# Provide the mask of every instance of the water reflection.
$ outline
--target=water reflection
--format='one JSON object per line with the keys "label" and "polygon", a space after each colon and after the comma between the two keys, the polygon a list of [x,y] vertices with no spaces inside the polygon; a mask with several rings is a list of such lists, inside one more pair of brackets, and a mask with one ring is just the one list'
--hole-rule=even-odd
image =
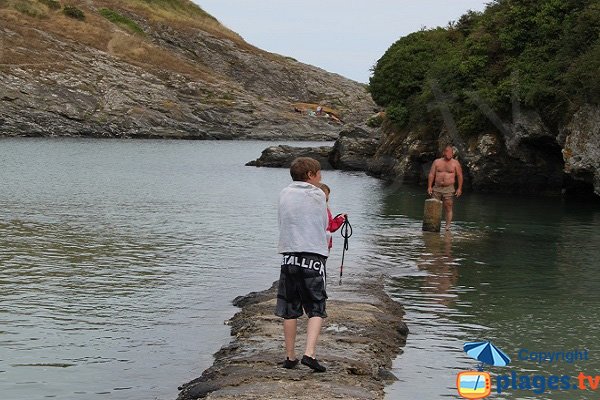
{"label": "water reflection", "polygon": [[452,255],[452,232],[447,231],[442,234],[431,232],[423,232],[424,251],[418,257],[417,265],[419,269],[426,272],[422,288],[423,292],[433,295],[431,297],[440,304],[449,307],[453,305],[453,301],[455,297],[450,291],[455,285],[458,279],[458,274],[457,263]]}
{"label": "water reflection", "polygon": [[[36,399],[41,397],[131,400],[176,398],[177,386],[199,376],[212,362],[212,354],[230,340],[229,327],[222,323],[236,311],[230,302],[236,296],[269,287],[278,276],[276,205],[278,192],[291,181],[288,170],[244,167],[246,161],[257,157],[268,142],[211,142],[108,140],[66,140],[24,139],[0,141],[3,185],[0,195],[0,398],[14,400]],[[371,249],[372,216],[380,206],[380,182],[361,173],[322,172],[333,189],[331,209],[349,212],[356,227],[345,263],[345,277],[356,280],[364,271],[364,260]],[[330,264],[334,272],[340,264],[341,237],[336,235]]]}
{"label": "water reflection", "polygon": [[[268,143],[234,142],[96,141],[8,140],[0,148],[4,184],[0,196],[0,386],[2,398],[17,400],[53,395],[59,398],[172,399],[178,384],[196,377],[212,362],[212,353],[229,339],[229,329],[222,322],[234,312],[229,300],[240,294],[268,287],[276,277],[276,204],[278,191],[290,181],[286,170],[245,168],[244,162],[257,156]],[[425,193],[405,186],[396,191],[382,190],[381,182],[361,174],[324,171],[324,180],[333,188],[331,209],[350,213],[354,231],[344,265],[344,279],[361,279],[364,273],[388,274],[388,291],[405,306],[407,322],[411,331],[405,352],[395,363],[399,383],[389,389],[390,398],[456,398],[455,373],[476,366],[461,350],[464,340],[489,339],[513,357],[521,346],[536,349],[590,348],[590,362],[544,366],[518,362],[508,369],[565,373],[600,371],[597,312],[600,305],[599,278],[596,270],[600,239],[600,212],[595,205],[565,203],[559,200],[467,195],[456,201],[454,230],[447,236],[420,232]],[[328,265],[334,275],[341,259],[341,238],[337,235]],[[534,398],[526,394],[508,394],[496,398]],[[552,398],[573,398],[564,393],[552,393]],[[577,398],[594,398],[588,392]]]}
{"label": "water reflection", "polygon": [[55,396],[59,398],[164,399],[176,398],[177,385],[198,376],[212,361],[212,353],[229,340],[229,328],[222,323],[235,311],[230,302],[233,297],[269,286],[277,273],[246,273],[249,268],[258,270],[264,265],[277,265],[276,245],[276,194],[290,179],[285,170],[260,170],[243,167],[245,162],[259,154],[267,143],[72,140],[8,139],[0,141],[3,185],[0,196],[0,392],[3,399],[17,400]]}
{"label": "water reflection", "polygon": [[[394,194],[385,198],[382,237],[399,235],[397,225],[413,227],[405,232],[411,239],[390,238],[383,243],[380,251],[388,255],[387,265],[397,265],[391,271],[392,278],[389,282],[389,292],[405,306],[407,322],[411,331],[405,351],[396,361],[394,370],[400,381],[387,389],[388,398],[425,398],[456,397],[455,381],[456,373],[477,366],[461,351],[464,341],[491,340],[514,359],[510,367],[489,369],[493,376],[515,372],[528,375],[576,375],[581,371],[600,371],[600,354],[596,313],[600,307],[599,276],[595,272],[596,261],[600,255],[600,209],[597,204],[564,202],[560,199],[539,199],[476,195],[464,196],[457,204],[455,230],[449,235],[416,232],[423,198],[417,191],[406,187],[407,195]],[[516,359],[520,348],[536,349],[540,351],[566,351],[585,348],[590,350],[590,360],[572,363],[539,364]],[[509,390],[494,398],[513,399],[555,398],[562,399],[595,399],[594,392],[551,391],[547,387],[544,395],[526,391]]]}

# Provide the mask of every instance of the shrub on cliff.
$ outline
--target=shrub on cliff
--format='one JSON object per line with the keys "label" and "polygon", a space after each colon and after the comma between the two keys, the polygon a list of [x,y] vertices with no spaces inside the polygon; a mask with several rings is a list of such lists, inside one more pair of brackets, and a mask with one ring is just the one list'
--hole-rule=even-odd
{"label": "shrub on cliff", "polygon": [[373,128],[377,128],[381,126],[384,120],[382,113],[379,113],[367,119],[366,124],[369,127]]}
{"label": "shrub on cliff", "polygon": [[442,122],[439,105],[447,106],[455,120],[459,131],[466,136],[496,129],[488,117],[490,109],[502,118],[509,118],[513,99],[518,99],[522,106],[538,111],[548,126],[555,127],[566,120],[579,105],[586,102],[600,103],[600,8],[595,0],[495,0],[481,13],[471,11],[446,27],[419,31],[402,38],[392,45],[375,65],[369,88],[374,100],[386,109],[396,125],[411,128],[427,126],[438,132]]}
{"label": "shrub on cliff", "polygon": [[84,20],[85,16],[84,12],[80,9],[74,6],[70,5],[66,5],[63,9],[63,13],[68,17],[79,20]]}

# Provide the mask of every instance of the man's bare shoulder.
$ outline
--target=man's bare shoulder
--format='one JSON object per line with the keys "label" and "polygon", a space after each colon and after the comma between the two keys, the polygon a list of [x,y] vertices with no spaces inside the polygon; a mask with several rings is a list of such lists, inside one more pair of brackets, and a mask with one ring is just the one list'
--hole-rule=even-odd
{"label": "man's bare shoulder", "polygon": [[460,167],[460,162],[458,160],[454,159],[452,159],[452,164],[457,167]]}

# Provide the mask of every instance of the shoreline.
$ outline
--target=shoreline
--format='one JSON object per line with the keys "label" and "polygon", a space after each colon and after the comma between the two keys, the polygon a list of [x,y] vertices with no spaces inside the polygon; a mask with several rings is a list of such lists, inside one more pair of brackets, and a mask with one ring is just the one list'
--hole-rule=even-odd
{"label": "shoreline", "polygon": [[[178,400],[205,399],[329,399],[333,398],[356,399],[383,399],[385,385],[396,379],[390,371],[394,358],[401,353],[409,331],[403,320],[404,311],[401,305],[390,298],[384,290],[384,277],[347,279],[342,285],[332,281],[327,288],[329,298],[327,308],[328,317],[324,321],[317,347],[317,358],[328,367],[327,373],[315,373],[301,364],[289,371],[281,367],[285,354],[281,319],[273,314],[277,289],[275,283],[271,288],[235,298],[233,304],[241,309],[226,322],[231,328],[232,341],[215,353],[213,365],[204,371],[200,377],[180,386]],[[297,356],[301,357],[305,342],[306,316],[298,320],[298,336],[296,342]]]}
{"label": "shoreline", "polygon": [[271,136],[241,137],[221,137],[217,136],[211,137],[187,136],[183,135],[158,135],[146,134],[124,135],[56,135],[34,134],[4,135],[0,134],[0,140],[7,139],[82,139],[119,140],[135,140],[152,141],[156,140],[177,141],[204,141],[208,142],[212,141],[233,142],[235,141],[248,142],[315,142],[332,143],[331,148],[336,139],[335,137],[325,137],[321,136],[317,137],[307,136],[279,136],[275,137]]}

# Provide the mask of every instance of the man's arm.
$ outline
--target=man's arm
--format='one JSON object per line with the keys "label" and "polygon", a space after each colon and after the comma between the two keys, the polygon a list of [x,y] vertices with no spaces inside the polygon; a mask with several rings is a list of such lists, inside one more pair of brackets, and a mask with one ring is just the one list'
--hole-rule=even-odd
{"label": "man's arm", "polygon": [[428,177],[428,186],[427,193],[430,195],[432,195],[433,190],[432,188],[435,177],[436,169],[436,164],[437,160],[435,160],[432,164]]}
{"label": "man's arm", "polygon": [[462,193],[463,179],[462,167],[458,161],[456,161],[456,165],[455,169],[458,182],[458,187],[456,191],[456,195],[457,197],[461,196]]}

